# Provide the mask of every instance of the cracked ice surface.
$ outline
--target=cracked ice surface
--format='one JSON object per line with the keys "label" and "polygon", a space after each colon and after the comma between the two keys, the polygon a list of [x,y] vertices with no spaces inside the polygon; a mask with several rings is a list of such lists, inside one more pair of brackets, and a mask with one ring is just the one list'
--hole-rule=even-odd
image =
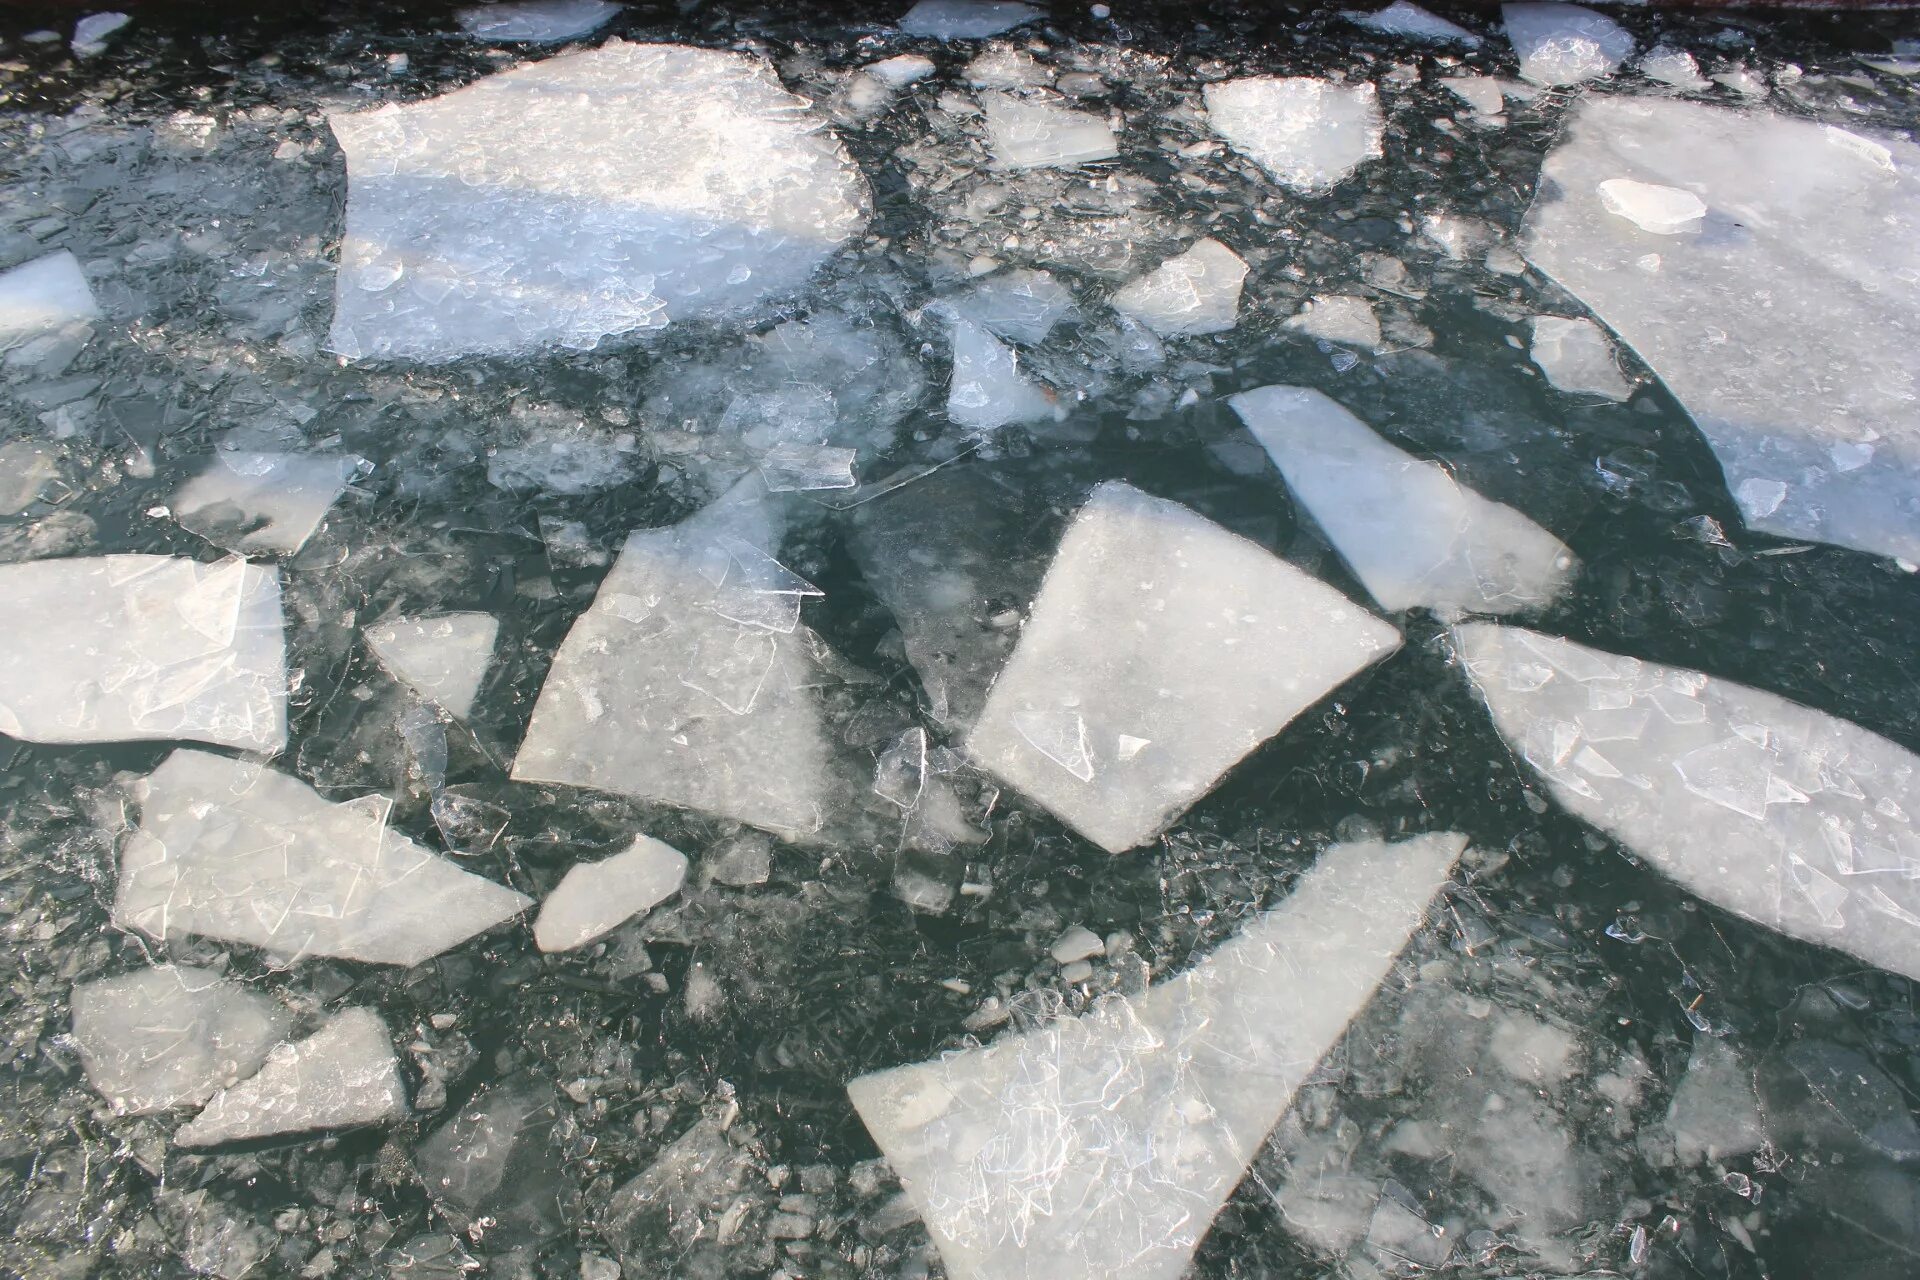
{"label": "cracked ice surface", "polygon": [[203,1103],[220,1089],[252,1074],[288,1031],[288,1013],[273,1000],[209,970],[186,966],[160,965],[126,975],[77,984],[72,994],[73,1036],[91,1084],[123,1114],[138,1114]]}
{"label": "cracked ice surface", "polygon": [[1610,834],[1689,890],[1721,908],[1797,938],[1825,945],[1906,976],[1920,978],[1920,810],[1920,757],[1855,725],[1756,689],[1695,672],[1597,651],[1567,640],[1488,623],[1457,628],[1457,649],[1503,736],[1571,812]]}
{"label": "cracked ice surface", "polygon": [[397,1120],[407,1115],[406,1096],[386,1023],[370,1008],[349,1008],[339,1013],[307,1039],[276,1045],[257,1074],[216,1094],[199,1115],[175,1133],[175,1142],[182,1147],[201,1147],[285,1134],[354,1127]]}
{"label": "cracked ice surface", "polygon": [[988,141],[997,168],[1011,170],[1045,167],[1070,167],[1116,157],[1118,147],[1106,117],[1073,111],[1045,98],[1025,98],[995,91],[981,95],[981,106],[985,116]]}
{"label": "cracked ice surface", "polygon": [[891,1164],[956,1280],[1175,1280],[1300,1086],[1371,997],[1446,882],[1467,838],[1433,833],[1398,843],[1348,843],[1327,849],[1285,900],[1191,969],[1135,998],[1113,997],[1082,1016],[935,1060],[862,1076],[847,1086],[862,1119]]}
{"label": "cracked ice surface", "polygon": [[382,666],[393,676],[458,719],[467,719],[491,662],[500,624],[493,615],[473,611],[414,618],[396,618],[366,628],[367,643]]}
{"label": "cracked ice surface", "polygon": [[1560,540],[1518,512],[1464,488],[1439,464],[1414,458],[1388,443],[1337,402],[1313,389],[1274,386],[1236,394],[1229,401],[1346,562],[1381,607],[1395,612],[1416,606],[1499,614],[1545,607],[1569,588],[1575,567],[1574,556]]}
{"label": "cracked ice surface", "polygon": [[348,159],[349,189],[330,347],[346,357],[445,361],[469,354],[520,354],[551,346],[591,348],[604,338],[691,317],[736,314],[804,284],[817,266],[866,224],[866,184],[837,141],[757,58],[723,51],[614,42],[522,66],[436,98],[328,118]]}
{"label": "cracked ice surface", "polygon": [[180,524],[222,548],[241,554],[291,554],[299,551],[318,529],[327,513],[365,461],[353,455],[252,453],[220,451],[209,466],[175,493],[171,506]]}
{"label": "cracked ice surface", "polygon": [[1208,84],[1203,91],[1209,126],[1235,150],[1249,157],[1280,183],[1302,193],[1318,193],[1338,184],[1364,161],[1382,156],[1383,122],[1373,84],[1346,85],[1308,77],[1255,77]]}
{"label": "cracked ice surface", "polygon": [[1014,653],[994,685],[966,749],[985,768],[1106,849],[1117,853],[1149,841],[1247,753],[1340,683],[1400,646],[1398,632],[1311,576],[1189,510],[1116,481],[1099,486],[1065,532]]}
{"label": "cracked ice surface", "polygon": [[150,740],[189,740],[253,750],[275,751],[286,745],[286,675],[278,572],[233,558],[210,565],[164,555],[116,555],[0,565],[0,733],[49,744]]}
{"label": "cracked ice surface", "polygon": [[[1911,404],[1920,375],[1920,304],[1901,282],[1920,276],[1920,147],[1894,137],[1877,138],[1806,121],[1669,100],[1610,98],[1585,102],[1544,166],[1540,197],[1528,217],[1523,250],[1530,261],[1582,300],[1653,369],[1687,408],[1715,453],[1750,528],[1920,560],[1920,488],[1913,479],[1920,443]],[[1692,231],[1656,235],[1607,210],[1599,185],[1619,178],[1693,192],[1710,210]]]}
{"label": "cracked ice surface", "polygon": [[199,935],[257,946],[280,958],[331,956],[380,964],[416,965],[514,916],[531,903],[528,897],[460,869],[386,825],[388,804],[382,796],[332,805],[298,779],[257,765],[193,750],[175,751],[137,787],[141,824],[124,842],[114,923],[162,939]]}
{"label": "cracked ice surface", "polygon": [[1161,336],[1201,335],[1228,331],[1235,326],[1247,265],[1230,248],[1210,237],[1195,242],[1187,251],[1162,263],[1150,273],[1117,291],[1111,301],[1114,308],[1140,321]]}

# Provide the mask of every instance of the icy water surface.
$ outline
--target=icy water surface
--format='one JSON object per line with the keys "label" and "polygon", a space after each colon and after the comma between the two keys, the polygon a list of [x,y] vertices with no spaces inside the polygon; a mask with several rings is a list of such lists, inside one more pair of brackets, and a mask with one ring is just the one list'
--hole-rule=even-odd
{"label": "icy water surface", "polygon": [[25,1277],[1292,1277],[1355,1276],[1908,1277],[1920,1272],[1920,586],[1920,144],[1920,24],[1897,15],[1819,19],[1528,6],[1352,15],[1269,6],[927,4],[779,7],[554,3],[85,19],[64,8],[0,17],[0,968],[0,1273]]}

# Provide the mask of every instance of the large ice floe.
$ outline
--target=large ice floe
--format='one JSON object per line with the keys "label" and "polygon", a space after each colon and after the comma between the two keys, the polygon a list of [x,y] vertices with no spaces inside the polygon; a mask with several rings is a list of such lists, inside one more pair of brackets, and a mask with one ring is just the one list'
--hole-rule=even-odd
{"label": "large ice floe", "polygon": [[996,681],[966,746],[982,766],[1106,849],[1115,853],[1146,843],[1210,788],[1227,769],[1341,682],[1399,647],[1398,632],[1310,575],[1179,505],[1113,481],[1098,488],[1069,524],[1013,654]]}
{"label": "large ice floe", "polygon": [[388,826],[385,798],[331,804],[298,779],[249,762],[184,748],[174,753],[134,788],[142,818],[123,845],[114,923],[160,939],[202,936],[257,946],[283,961],[322,955],[405,967],[418,964],[522,912],[531,902],[526,896],[455,866]]}
{"label": "large ice floe", "polygon": [[1439,44],[1457,44],[1476,48],[1483,42],[1479,35],[1406,0],[1394,0],[1390,5],[1376,11],[1343,11],[1342,16],[1355,24],[1377,33],[1404,36],[1417,41]]}
{"label": "large ice floe", "polygon": [[1280,470],[1290,487],[1373,598],[1389,612],[1415,607],[1500,614],[1545,607],[1569,587],[1576,559],[1561,541],[1522,514],[1463,487],[1438,463],[1414,458],[1384,440],[1339,403],[1311,388],[1272,386],[1239,393],[1228,401]]}
{"label": "large ice floe", "polygon": [[271,752],[285,746],[287,684],[279,578],[275,570],[232,558],[211,564],[157,555],[113,555],[101,557],[45,560],[0,567],[0,734],[46,743],[89,743],[140,740],[186,740]]}
{"label": "large ice floe", "polygon": [[757,58],[726,51],[614,42],[522,66],[436,98],[328,118],[347,158],[350,185],[329,346],[343,356],[441,361],[469,354],[514,354],[551,346],[590,348],[602,339],[694,316],[732,314],[802,285],[821,262],[866,223],[866,184],[837,141]]}
{"label": "large ice floe", "polygon": [[1920,978],[1920,828],[1920,757],[1853,724],[1749,687],[1693,671],[1601,652],[1568,640],[1493,624],[1468,624],[1455,630],[1457,650],[1503,736],[1571,812],[1607,832],[1668,876],[1713,904],[1791,936],[1831,947],[1908,977]]}
{"label": "large ice floe", "polygon": [[1383,120],[1372,83],[1347,84],[1307,77],[1253,77],[1208,84],[1203,91],[1209,126],[1235,150],[1247,156],[1282,184],[1302,193],[1322,192],[1341,181],[1364,161],[1382,156]]}
{"label": "large ice floe", "polygon": [[1136,997],[1111,997],[1083,1015],[932,1061],[861,1076],[848,1092],[957,1280],[1175,1280],[1300,1087],[1384,979],[1465,847],[1465,836],[1434,833],[1397,843],[1361,842],[1328,848],[1281,903],[1190,969]]}
{"label": "large ice floe", "polygon": [[274,1047],[257,1074],[214,1095],[202,1112],[174,1134],[177,1145],[202,1147],[289,1134],[376,1124],[401,1119],[407,1112],[406,1096],[387,1026],[378,1014],[367,1008],[349,1008],[338,1013],[310,1037]]}
{"label": "large ice floe", "polygon": [[188,966],[160,965],[125,975],[76,984],[72,994],[72,1034],[90,1083],[122,1113],[138,1114],[204,1102],[217,1091],[252,1074],[289,1029],[290,1017],[278,1003],[212,971]]}
{"label": "large ice floe", "polygon": [[[1920,429],[1912,409],[1920,374],[1920,302],[1904,283],[1920,276],[1920,147],[1906,140],[1764,113],[1739,112],[1677,100],[1608,98],[1587,101],[1575,112],[1563,142],[1548,156],[1522,245],[1526,258],[1579,298],[1645,361],[1685,405],[1712,447],[1749,527],[1920,561]],[[1623,180],[1695,198],[1706,213],[1676,224],[1665,202],[1610,184]]]}

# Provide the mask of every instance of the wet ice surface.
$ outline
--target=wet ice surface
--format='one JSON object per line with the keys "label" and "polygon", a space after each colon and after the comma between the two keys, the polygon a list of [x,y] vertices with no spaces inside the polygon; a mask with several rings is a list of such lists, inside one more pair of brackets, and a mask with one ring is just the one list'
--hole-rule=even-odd
{"label": "wet ice surface", "polygon": [[1909,1277],[1920,1250],[1913,756],[1920,735],[1910,523],[1912,22],[1549,7],[1549,37],[1489,8],[898,4],[835,11],[545,3],[193,21],[170,12],[0,31],[0,848],[6,1104],[0,1106],[0,1274],[57,1277],[1195,1276]]}

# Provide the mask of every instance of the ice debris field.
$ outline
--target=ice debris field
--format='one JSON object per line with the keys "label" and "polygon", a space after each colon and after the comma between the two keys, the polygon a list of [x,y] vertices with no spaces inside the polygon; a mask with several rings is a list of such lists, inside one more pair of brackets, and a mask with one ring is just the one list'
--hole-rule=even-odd
{"label": "ice debris field", "polygon": [[1428,8],[880,0],[841,6],[512,1],[211,15],[180,6],[0,12],[0,1184],[0,1276],[442,1280],[1173,1280],[1568,1276],[1674,1280],[1911,1280],[1920,1259],[1920,19],[1548,4]]}

